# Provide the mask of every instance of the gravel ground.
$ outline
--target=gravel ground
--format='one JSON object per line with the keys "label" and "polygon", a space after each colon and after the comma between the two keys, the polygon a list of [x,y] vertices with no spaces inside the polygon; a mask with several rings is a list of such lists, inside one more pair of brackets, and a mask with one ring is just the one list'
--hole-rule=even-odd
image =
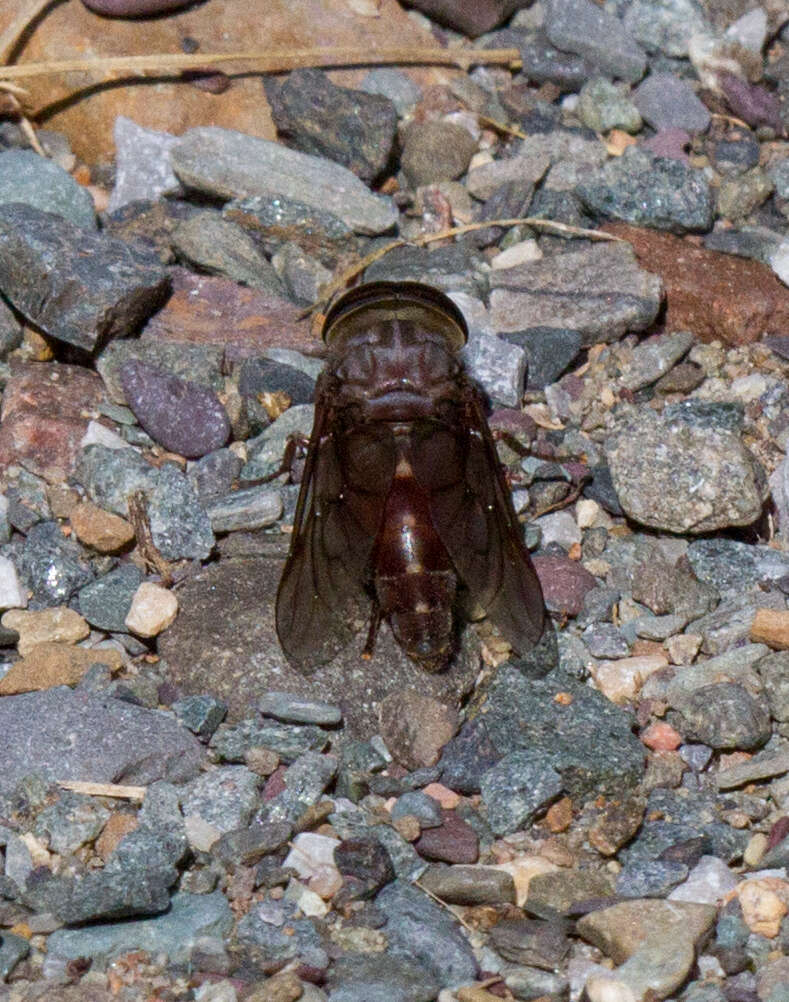
{"label": "gravel ground", "polygon": [[[36,154],[12,114],[0,128],[0,1002],[483,1002],[497,998],[559,1002],[789,1002],[789,28],[786,7],[688,0],[459,4],[423,0],[411,16],[443,43],[518,48],[523,71],[483,66],[428,88],[400,68],[371,69],[357,90],[309,68],[264,81],[278,142],[207,124],[171,136],[118,116],[112,168],[77,163],[65,134],[37,131],[48,158]],[[322,347],[306,312],[334,278],[375,251],[363,278],[427,282],[451,296],[471,331],[464,361],[490,402],[490,420],[552,621],[538,648],[518,659],[485,621],[467,628],[451,668],[429,676],[408,660],[384,627],[371,662],[360,657],[364,636],[308,677],[288,664],[275,638],[274,605],[304,463],[278,474],[288,439],[311,432]],[[180,5],[131,1],[123,7],[89,4],[101,14],[141,15]],[[456,237],[424,238],[470,222],[481,225]]]}

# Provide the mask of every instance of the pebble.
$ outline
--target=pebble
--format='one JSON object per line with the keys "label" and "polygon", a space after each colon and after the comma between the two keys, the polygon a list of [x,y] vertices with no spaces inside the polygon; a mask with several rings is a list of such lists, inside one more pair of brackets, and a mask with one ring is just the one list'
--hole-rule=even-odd
{"label": "pebble", "polygon": [[37,643],[27,655],[13,664],[0,681],[0,694],[5,696],[77,684],[95,663],[105,665],[112,671],[119,671],[124,661],[119,651],[110,649],[86,649],[55,641]]}
{"label": "pebble", "polygon": [[81,502],[74,506],[69,513],[69,521],[79,541],[101,553],[116,553],[134,540],[135,536],[134,528],[128,521],[89,502]]}
{"label": "pebble", "polygon": [[666,420],[647,407],[622,412],[616,432],[606,441],[606,456],[620,503],[629,516],[644,524],[666,531],[701,533],[728,526],[750,524],[759,516],[764,498],[763,476],[750,452],[744,448],[738,435],[723,430],[697,429],[681,421]]}
{"label": "pebble", "polygon": [[494,766],[481,776],[480,787],[483,802],[486,806],[488,823],[496,834],[507,834],[532,823],[538,813],[562,792],[562,782],[560,777],[547,761],[542,753],[519,749],[506,755]]}
{"label": "pebble", "polygon": [[687,81],[671,73],[651,73],[633,92],[633,102],[643,118],[656,132],[669,129],[680,129],[688,133],[705,132],[711,120],[710,113]]}
{"label": "pebble", "polygon": [[96,219],[93,201],[88,191],[76,182],[68,172],[52,161],[29,150],[5,150],[0,155],[0,204],[13,203],[22,203],[43,212],[53,213],[88,231],[96,231]]}
{"label": "pebble", "polygon": [[392,102],[400,116],[405,116],[419,101],[422,95],[421,88],[404,72],[393,67],[376,67],[368,72],[360,84],[360,90],[370,94],[382,95]]}
{"label": "pebble", "polygon": [[779,281],[768,267],[757,261],[748,261],[693,245],[672,235],[641,227],[608,224],[605,229],[628,240],[642,265],[660,275],[665,286],[666,302],[665,326],[668,331],[689,330],[705,343],[717,339],[727,344],[745,344],[760,338],[765,330],[782,330],[789,318],[789,289]]}
{"label": "pebble", "polygon": [[173,248],[179,257],[207,273],[222,275],[240,283],[281,295],[282,286],[269,261],[264,257],[251,237],[240,225],[225,218],[217,212],[208,210],[194,213],[176,226],[171,237]]}
{"label": "pebble", "polygon": [[314,724],[325,726],[333,726],[339,724],[342,720],[342,711],[340,707],[333,704],[298,697],[286,692],[270,691],[261,696],[257,703],[258,710],[264,715],[287,722]]}
{"label": "pebble", "polygon": [[347,168],[364,181],[371,182],[383,172],[391,156],[397,125],[397,110],[388,96],[336,86],[320,69],[305,68],[294,70],[280,82],[273,78],[266,79],[266,96],[277,131],[286,137],[291,146],[306,153],[326,158]]}
{"label": "pebble", "polygon": [[178,601],[176,595],[168,589],[151,582],[142,582],[133,595],[130,607],[125,619],[125,625],[128,630],[138,636],[148,638],[156,636],[173,623],[178,611]]}
{"label": "pebble", "polygon": [[106,211],[111,214],[126,205],[145,200],[155,201],[159,196],[174,194],[179,190],[180,185],[170,165],[169,154],[178,137],[168,133],[144,127],[124,115],[116,115],[113,131],[116,153],[115,168],[115,182]]}
{"label": "pebble", "polygon": [[757,609],[751,628],[750,639],[756,643],[763,643],[776,650],[789,650],[789,611],[768,609]]}
{"label": "pebble", "polygon": [[279,491],[263,487],[251,487],[216,498],[209,499],[206,504],[206,510],[214,533],[221,533],[242,530],[250,531],[270,526],[282,516],[283,502]]}
{"label": "pebble", "polygon": [[594,77],[583,86],[580,92],[578,106],[578,113],[584,125],[596,132],[608,132],[614,129],[621,129],[629,133],[637,133],[642,128],[643,122],[638,108],[624,93],[608,80],[603,77]]}
{"label": "pebble", "polygon": [[454,864],[472,864],[477,862],[479,857],[479,839],[473,828],[453,811],[442,810],[441,815],[441,824],[436,827],[422,827],[421,833],[414,843],[414,847],[421,857],[425,859]]}
{"label": "pebble", "polygon": [[539,555],[533,558],[533,564],[539,578],[548,610],[563,615],[577,615],[582,611],[584,596],[597,585],[596,579],[577,562],[561,556]]}
{"label": "pebble", "polygon": [[403,170],[413,188],[459,177],[466,171],[476,147],[476,142],[467,129],[451,122],[442,121],[414,122],[408,128],[405,135],[401,160]]}
{"label": "pebble", "polygon": [[396,221],[396,212],[387,198],[371,194],[362,182],[341,165],[266,140],[211,126],[189,129],[171,151],[171,163],[176,174],[184,184],[197,190],[228,199],[283,196],[333,214],[355,231],[373,235],[390,229]]}
{"label": "pebble", "polygon": [[545,31],[548,38],[558,49],[577,54],[595,65],[602,74],[617,77],[631,83],[640,79],[646,69],[646,56],[638,44],[631,38],[622,22],[614,15],[587,0],[568,0],[568,3],[551,3],[546,10]]}
{"label": "pebble", "polygon": [[[627,330],[641,330],[648,326],[657,314],[662,296],[661,282],[656,276],[638,267],[631,249],[623,244],[597,243],[584,250],[570,251],[561,255],[507,269],[499,269],[491,273],[491,323],[495,333],[530,330],[555,326],[558,309],[561,316],[561,327],[578,332],[583,347],[602,340],[616,340]],[[590,296],[590,287],[598,290]],[[524,318],[528,318],[528,326],[524,326]]]}
{"label": "pebble", "polygon": [[26,608],[28,599],[26,591],[21,584],[15,565],[9,557],[0,556],[0,609],[7,609]]}
{"label": "pebble", "polygon": [[789,910],[784,899],[787,891],[786,881],[773,877],[758,878],[756,876],[739,884],[736,889],[745,922],[752,931],[771,939],[778,935],[782,920]]}
{"label": "pebble", "polygon": [[91,625],[97,628],[118,633],[126,632],[125,621],[130,609],[133,598],[142,580],[142,572],[133,564],[127,562],[80,589],[78,593],[79,610]]}
{"label": "pebble", "polygon": [[93,351],[111,338],[132,334],[164,300],[169,286],[168,278],[157,258],[146,251],[105,235],[91,232],[60,217],[20,203],[0,205],[0,281],[6,297],[22,315],[49,336],[88,351]]}
{"label": "pebble", "polygon": [[599,690],[612,702],[623,705],[637,698],[645,681],[652,674],[666,667],[668,663],[667,658],[661,654],[619,658],[613,661],[604,660],[594,665],[591,670],[592,676]]}
{"label": "pebble", "polygon": [[472,866],[458,864],[450,866],[431,865],[420,878],[420,884],[447,904],[473,905],[511,903],[515,903],[516,897],[515,884],[512,875],[503,870],[488,866]]}
{"label": "pebble", "polygon": [[25,657],[40,643],[50,642],[54,643],[75,644],[89,636],[90,629],[85,619],[72,609],[64,606],[58,606],[38,611],[27,611],[16,609],[6,612],[0,621],[4,627],[15,631],[19,636],[17,647],[21,656]]}
{"label": "pebble", "polygon": [[678,233],[710,230],[713,222],[713,197],[708,183],[701,174],[678,161],[658,157],[634,146],[629,146],[619,158],[613,160],[583,181],[576,190],[587,208],[602,217]]}
{"label": "pebble", "polygon": [[131,359],[123,365],[120,371],[120,379],[126,401],[146,432],[169,451],[190,458],[197,458],[223,446],[230,433],[230,424],[226,411],[213,391],[168,374],[159,368]]}

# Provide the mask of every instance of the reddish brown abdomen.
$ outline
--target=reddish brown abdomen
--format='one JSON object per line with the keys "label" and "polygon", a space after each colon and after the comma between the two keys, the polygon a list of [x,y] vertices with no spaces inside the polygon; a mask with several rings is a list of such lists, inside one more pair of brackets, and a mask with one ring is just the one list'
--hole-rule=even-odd
{"label": "reddish brown abdomen", "polygon": [[396,639],[409,656],[430,672],[445,668],[452,652],[453,632],[453,609],[457,585],[456,575],[447,552],[434,527],[429,512],[428,500],[401,452],[392,486],[387,499],[373,558],[374,586],[381,613],[388,621]]}

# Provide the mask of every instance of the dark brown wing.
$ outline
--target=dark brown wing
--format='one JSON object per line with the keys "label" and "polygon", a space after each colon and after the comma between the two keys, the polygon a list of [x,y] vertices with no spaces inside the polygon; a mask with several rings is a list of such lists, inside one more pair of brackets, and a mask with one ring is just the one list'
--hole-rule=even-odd
{"label": "dark brown wing", "polygon": [[449,422],[424,421],[415,426],[411,444],[411,461],[416,477],[429,494],[431,516],[466,591],[466,608],[481,607],[517,653],[523,654],[535,645],[543,632],[546,613],[540,584],[523,541],[522,528],[516,517],[478,394],[469,386],[465,409],[458,412],[457,420]]}
{"label": "dark brown wing", "polygon": [[295,516],[290,549],[277,594],[276,623],[279,640],[288,660],[305,673],[330,660],[353,637],[353,623],[362,613],[369,560],[384,504],[394,473],[394,443],[389,429],[367,424],[346,434],[332,426],[331,408],[325,393],[318,393],[316,415]]}

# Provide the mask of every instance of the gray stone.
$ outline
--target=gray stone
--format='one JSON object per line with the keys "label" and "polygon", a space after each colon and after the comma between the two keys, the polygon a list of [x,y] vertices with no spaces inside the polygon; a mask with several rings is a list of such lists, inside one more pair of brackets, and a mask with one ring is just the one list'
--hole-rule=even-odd
{"label": "gray stone", "polygon": [[391,815],[393,821],[409,815],[417,818],[422,829],[439,827],[442,823],[442,813],[440,804],[435,799],[421,791],[411,791],[399,796],[392,808]]}
{"label": "gray stone", "polygon": [[687,556],[695,574],[702,582],[707,582],[723,592],[734,591],[741,594],[764,582],[774,582],[789,574],[789,555],[766,545],[745,543],[737,540],[724,538],[694,540],[688,548]]}
{"label": "gray stone", "polygon": [[644,74],[646,67],[646,57],[642,49],[630,36],[622,23],[617,17],[588,0],[552,0],[546,5],[545,30],[550,41],[559,49],[578,54],[592,63],[603,73],[631,82],[639,80]]}
{"label": "gray stone", "polygon": [[189,464],[187,468],[187,475],[200,500],[208,510],[209,502],[220,499],[224,495],[229,494],[242,469],[243,462],[230,448],[223,448],[212,452]]}
{"label": "gray stone", "polygon": [[44,212],[55,214],[86,230],[96,230],[96,216],[93,200],[87,189],[76,182],[68,172],[52,161],[29,150],[7,150],[0,153],[0,204],[13,203],[22,203]]}
{"label": "gray stone", "polygon": [[168,133],[145,128],[123,115],[118,115],[115,120],[113,131],[116,150],[115,168],[115,183],[107,209],[110,214],[128,203],[146,200],[154,201],[163,195],[175,193],[181,188],[171,168],[169,155],[172,148],[178,141],[178,137]]}
{"label": "gray stone", "polygon": [[766,750],[743,762],[719,771],[716,775],[716,783],[719,789],[731,789],[749,783],[774,777],[789,772],[789,752],[781,751],[774,753]]}
{"label": "gray stone", "polygon": [[18,963],[29,955],[30,949],[29,940],[5,930],[0,938],[0,982],[6,981]]}
{"label": "gray stone", "polygon": [[272,265],[285,288],[290,299],[297,304],[308,306],[319,300],[322,288],[330,283],[333,273],[316,258],[307,253],[296,243],[288,241],[279,248],[272,257]]}
{"label": "gray stone", "polygon": [[206,559],[213,549],[214,537],[207,514],[186,477],[173,464],[166,464],[159,469],[154,490],[148,506],[148,513],[153,541],[166,560],[194,559]]}
{"label": "gray stone", "polygon": [[345,168],[330,161],[287,148],[277,143],[208,125],[188,130],[170,152],[173,168],[183,183],[200,191],[228,199],[258,196],[284,196],[332,213],[358,232],[372,234],[384,232],[394,225],[398,214],[388,199],[373,195],[359,179]]}
{"label": "gray stone", "polygon": [[172,709],[179,721],[193,733],[206,742],[211,738],[227,713],[227,706],[221,701],[209,695],[195,695],[185,697],[172,703]]}
{"label": "gray stone", "polygon": [[211,740],[211,747],[224,761],[237,763],[245,761],[246,753],[253,748],[262,747],[276,753],[284,763],[292,762],[307,751],[324,749],[329,739],[328,734],[317,726],[274,723],[270,721],[259,722],[247,719],[233,725],[222,725]]}
{"label": "gray stone", "polygon": [[606,456],[619,502],[627,514],[643,524],[667,531],[701,533],[729,526],[751,524],[759,515],[767,493],[765,477],[756,459],[742,444],[739,436],[728,432],[696,429],[680,421],[669,421],[649,407],[636,407],[622,411],[613,434],[606,440]]}
{"label": "gray stone", "polygon": [[264,694],[257,700],[257,709],[264,715],[287,722],[334,726],[342,721],[342,712],[339,706],[328,703],[299,697],[287,692],[270,691]]}
{"label": "gray stone", "polygon": [[[643,775],[644,749],[632,733],[630,716],[599,693],[565,676],[530,679],[524,678],[516,668],[506,665],[499,667],[487,693],[485,723],[488,738],[500,757],[522,748],[542,755],[561,777],[563,789],[574,799],[610,791],[611,795],[621,796],[623,791],[637,785]],[[556,701],[557,692],[571,692],[572,703]]]}
{"label": "gray stone", "polygon": [[4,697],[0,702],[0,731],[4,734],[7,747],[0,779],[0,793],[9,794],[20,780],[34,773],[48,780],[83,780],[95,782],[149,783],[161,778],[183,781],[196,773],[203,758],[202,746],[170,717],[112,698],[103,698],[58,687],[53,689]]}
{"label": "gray stone", "polygon": [[92,626],[106,631],[123,633],[127,632],[125,620],[131,607],[132,598],[143,578],[142,571],[133,563],[124,563],[115,570],[101,577],[80,589],[78,596],[79,611]]}
{"label": "gray stone", "polygon": [[236,222],[250,232],[261,245],[266,254],[271,255],[287,242],[294,242],[307,251],[316,254],[324,264],[333,265],[341,254],[349,249],[360,245],[361,238],[356,237],[349,226],[336,215],[325,209],[291,198],[275,196],[254,196],[228,201],[222,211],[224,217]]}
{"label": "gray stone", "polygon": [[73,594],[93,579],[93,573],[81,549],[74,541],[63,536],[58,523],[54,521],[37,522],[30,528],[16,564],[23,580],[33,591],[35,600],[45,606],[65,604]]}
{"label": "gray stone", "polygon": [[508,961],[549,970],[560,970],[570,947],[567,931],[561,922],[550,922],[537,919],[519,918],[506,918],[491,928],[491,939],[496,951]]}
{"label": "gray stone", "polygon": [[263,485],[233,492],[222,497],[212,499],[206,503],[206,510],[214,533],[220,533],[241,530],[249,531],[270,526],[282,515],[283,505],[280,493],[276,489]]}
{"label": "gray stone", "polygon": [[60,217],[20,203],[0,205],[0,291],[29,320],[51,337],[89,351],[99,348],[110,339],[135,333],[162,302],[169,287],[169,279],[156,257],[122,241],[86,230]]}
{"label": "gray stone", "polygon": [[274,797],[266,802],[258,816],[259,821],[285,821],[295,824],[307,810],[317,804],[333,779],[337,771],[338,761],[334,755],[321,754],[317,751],[309,750],[299,755],[286,771],[283,778],[285,789]]}
{"label": "gray stone", "polygon": [[594,658],[621,658],[628,656],[630,648],[628,642],[622,631],[611,623],[593,623],[584,630],[582,638]]}
{"label": "gray stone", "polygon": [[296,906],[289,902],[264,901],[253,906],[238,924],[236,934],[240,943],[247,944],[260,950],[268,963],[281,965],[296,958],[303,964],[323,970],[328,967],[328,957],[322,945],[320,934],[313,922],[306,918],[292,918]]}
{"label": "gray stone", "polygon": [[755,590],[744,594],[731,593],[724,598],[713,611],[689,624],[688,632],[702,635],[702,649],[704,653],[712,655],[722,654],[731,648],[743,644],[749,639],[754,617],[758,609],[763,608],[785,610],[786,604],[784,597],[780,593]]}
{"label": "gray stone", "polygon": [[179,256],[207,273],[221,275],[251,287],[265,290],[281,296],[283,292],[281,284],[271,265],[261,253],[252,239],[242,227],[214,211],[197,212],[177,225],[172,234],[173,247]]}
{"label": "gray stone", "polygon": [[642,898],[647,897],[664,898],[677,886],[686,880],[690,869],[685,863],[658,859],[643,861],[622,869],[617,878],[616,889],[618,895],[627,898]]}
{"label": "gray stone", "polygon": [[577,111],[584,125],[597,132],[607,132],[615,128],[631,133],[637,133],[642,127],[642,121],[639,109],[622,90],[603,77],[595,77],[585,83],[580,93]]}
{"label": "gray stone", "polygon": [[633,38],[651,52],[660,52],[667,56],[682,58],[688,56],[688,42],[693,35],[709,33],[711,29],[702,4],[697,0],[633,0],[624,11],[624,25]]}
{"label": "gray stone", "polygon": [[224,766],[214,771],[202,773],[188,783],[181,792],[181,805],[184,817],[197,816],[223,833],[248,826],[260,802],[261,778],[244,766]]}
{"label": "gray stone", "polygon": [[502,333],[503,339],[523,349],[527,359],[527,381],[526,386],[528,390],[541,389],[555,382],[570,366],[579,353],[582,341],[581,334],[575,330],[545,327],[536,327],[525,330]]}
{"label": "gray stone", "polygon": [[265,79],[265,89],[273,120],[279,133],[286,138],[290,146],[317,157],[324,157],[343,166],[368,183],[380,175],[389,162],[397,129],[397,110],[388,96],[336,86],[322,70],[313,68],[295,69],[281,81],[272,76]]}
{"label": "gray stone", "polygon": [[357,953],[341,957],[333,963],[326,986],[331,1002],[431,1002],[435,999],[441,984],[432,972],[423,965],[403,956],[393,956],[386,953]]}
{"label": "gray stone", "polygon": [[205,936],[227,936],[233,924],[233,917],[225,897],[219,890],[209,894],[189,894],[180,892],[172,895],[168,912],[155,917],[130,921],[98,923],[73,929],[58,929],[47,939],[48,955],[73,959],[83,957],[104,960],[136,950],[166,954],[171,963],[187,963],[197,940]]}
{"label": "gray stone", "polygon": [[376,904],[387,918],[385,931],[390,955],[404,956],[433,974],[440,984],[448,988],[455,988],[473,981],[477,972],[477,965],[470,947],[453,917],[414,887],[398,880],[381,889],[376,899]]}
{"label": "gray stone", "polygon": [[508,753],[494,766],[482,775],[480,785],[482,800],[487,808],[487,820],[494,832],[499,835],[508,834],[531,824],[542,809],[546,808],[563,790],[561,777],[550,764],[550,757],[541,752],[525,749]]}
{"label": "gray stone", "polygon": [[[631,247],[625,243],[597,243],[581,250],[572,251],[508,269],[495,270],[491,274],[491,326],[496,333],[523,331],[528,334],[539,329],[549,328],[578,331],[584,347],[598,342],[616,340],[629,331],[642,330],[652,323],[660,307],[663,290],[660,278],[640,268]],[[523,327],[525,318],[530,327]]]}
{"label": "gray stone", "polygon": [[636,347],[629,362],[624,367],[620,378],[622,385],[634,391],[654,383],[667,372],[689,351],[695,340],[694,334],[687,331],[677,331],[652,339]]}
{"label": "gray stone", "polygon": [[756,699],[742,686],[736,683],[721,682],[698,688],[684,698],[676,701],[677,707],[682,716],[681,726],[685,736],[702,742],[716,749],[753,749],[765,744],[771,734],[769,713],[763,700]]}
{"label": "gray stone", "polygon": [[493,161],[478,167],[470,171],[466,180],[466,189],[476,198],[485,201],[493,196],[496,190],[503,185],[514,182],[522,189],[528,188],[541,180],[551,162],[548,153],[542,150],[538,150],[531,154],[522,154]]}
{"label": "gray stone", "polygon": [[393,67],[379,67],[369,71],[361,82],[359,89],[369,94],[381,95],[389,99],[394,105],[399,115],[404,115],[418,103],[422,95],[422,89],[406,73]]}
{"label": "gray stone", "polygon": [[711,230],[713,219],[713,198],[709,184],[702,173],[676,160],[658,157],[632,145],[624,153],[581,182],[575,190],[588,208],[600,216],[678,233]]}
{"label": "gray stone", "polygon": [[[526,375],[526,354],[521,348],[491,334],[471,332],[463,354],[470,374],[485,390],[493,402],[506,406],[514,407],[519,406],[524,392]],[[460,300],[461,296],[455,296],[456,301]]]}
{"label": "gray stone", "polygon": [[110,811],[95,799],[68,791],[62,791],[55,803],[43,809],[36,818],[34,834],[45,839],[50,850],[61,855],[71,855],[84,845],[96,839],[110,816]]}
{"label": "gray stone", "polygon": [[[757,167],[739,175],[722,179],[717,191],[716,209],[718,216],[736,222],[744,220],[759,208],[773,192],[773,185],[765,171]],[[768,262],[780,276],[781,271],[780,262],[782,258],[782,244],[769,254]]]}
{"label": "gray stone", "polygon": [[652,73],[637,87],[633,95],[633,102],[643,118],[656,131],[672,128],[679,128],[691,133],[705,131],[711,120],[710,112],[697,96],[688,82],[670,73]]}

